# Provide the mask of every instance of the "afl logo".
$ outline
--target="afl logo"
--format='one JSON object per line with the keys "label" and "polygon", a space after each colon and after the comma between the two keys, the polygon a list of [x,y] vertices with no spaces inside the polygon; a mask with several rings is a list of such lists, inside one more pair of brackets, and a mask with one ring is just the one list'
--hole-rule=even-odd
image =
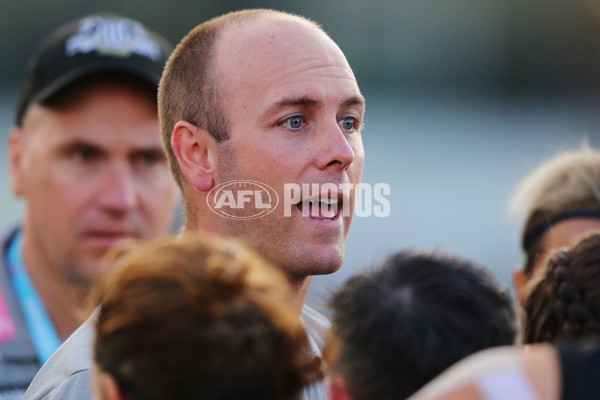
{"label": "afl logo", "polygon": [[263,217],[274,211],[279,202],[278,196],[274,189],[267,185],[256,181],[246,180],[236,180],[222,183],[216,186],[209,192],[206,200],[209,208],[216,214],[227,218],[243,220],[254,219]]}

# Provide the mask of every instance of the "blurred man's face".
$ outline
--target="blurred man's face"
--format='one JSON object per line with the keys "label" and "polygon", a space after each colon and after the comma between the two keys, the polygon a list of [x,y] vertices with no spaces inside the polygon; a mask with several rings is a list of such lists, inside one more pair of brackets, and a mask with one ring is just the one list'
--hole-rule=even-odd
{"label": "blurred man's face", "polygon": [[595,230],[600,230],[600,220],[596,219],[579,218],[562,221],[550,227],[543,235],[540,239],[542,242],[542,253],[538,256],[532,269],[531,274],[528,278],[522,274],[521,282],[516,286],[519,301],[521,305],[525,304],[526,300],[533,288],[539,281],[539,277],[546,273],[547,265],[549,261],[555,251],[563,247],[569,247],[573,245],[586,234]]}
{"label": "blurred man's face", "polygon": [[[308,24],[278,19],[262,19],[227,31],[219,42],[215,59],[216,79],[230,133],[230,139],[218,145],[218,176],[215,183],[244,179],[265,183],[275,190],[283,202],[285,184],[359,184],[362,173],[364,154],[360,130],[364,112],[364,102],[353,74],[342,52],[325,34]],[[219,233],[241,237],[263,254],[283,267],[289,274],[302,276],[335,272],[342,264],[346,239],[352,218],[355,200],[354,191],[344,198],[341,191],[333,195],[339,203],[338,212],[333,215],[303,215],[303,202],[309,200],[305,195],[292,207],[290,216],[284,216],[284,206],[261,218],[248,220],[219,219]],[[347,215],[342,215],[342,202],[349,203]]]}
{"label": "blurred man's face", "polygon": [[87,283],[98,275],[99,261],[109,247],[126,238],[148,239],[168,233],[173,220],[177,197],[175,185],[169,173],[161,145],[155,103],[148,94],[135,88],[106,82],[88,85],[74,93],[68,102],[52,109],[36,105],[31,105],[25,116],[22,127],[14,131],[11,140],[11,176],[13,193],[26,199],[24,258],[55,268],[69,280]]}

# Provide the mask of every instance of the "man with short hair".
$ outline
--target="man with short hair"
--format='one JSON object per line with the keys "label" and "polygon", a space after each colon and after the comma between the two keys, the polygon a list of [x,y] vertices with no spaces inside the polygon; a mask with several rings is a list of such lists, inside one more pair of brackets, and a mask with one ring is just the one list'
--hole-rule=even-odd
{"label": "man with short hair", "polygon": [[[159,116],[163,141],[171,168],[183,194],[185,213],[185,231],[202,230],[222,236],[233,236],[243,239],[265,257],[282,268],[295,292],[298,311],[306,327],[313,350],[318,357],[323,343],[323,332],[328,326],[328,321],[304,304],[312,275],[333,273],[340,268],[355,201],[354,190],[347,190],[360,182],[364,155],[360,132],[364,113],[364,101],[352,72],[342,52],[317,24],[301,17],[270,10],[245,10],[218,17],[196,27],[179,44],[167,63],[159,88]],[[89,319],[44,367],[28,391],[25,399],[56,398],[89,399],[89,378],[91,366],[91,323]],[[247,188],[252,183],[273,190],[272,198],[278,198],[284,204],[256,217],[244,203],[242,190],[232,197],[237,203],[228,202],[230,213],[216,213],[212,195],[229,182],[236,188]],[[305,399],[327,399],[326,389],[320,384],[309,388],[304,393]],[[305,184],[312,189],[290,196],[285,186]],[[263,207],[263,199],[257,196],[251,203],[256,208]],[[326,184],[336,190],[323,189]]]}
{"label": "man with short hair", "polygon": [[272,187],[282,201],[286,199],[284,184],[359,184],[364,156],[360,131],[364,110],[364,101],[346,59],[335,43],[314,23],[299,17],[268,10],[248,10],[217,18],[197,27],[178,45],[166,66],[159,90],[159,115],[163,140],[168,151],[169,163],[183,193],[186,216],[184,230],[207,230],[223,236],[235,236],[244,239],[262,254],[281,266],[297,289],[299,306],[303,305],[311,275],[334,273],[342,264],[346,238],[353,214],[342,215],[343,202],[350,202],[350,210],[354,210],[354,194],[344,195],[341,189],[333,195],[339,212],[329,215],[301,210],[312,200],[329,201],[330,197],[319,191],[310,192],[311,197],[296,200],[289,217],[284,216],[285,205],[264,217],[252,219],[223,218],[206,206],[209,191],[220,184],[237,180],[256,181]]}
{"label": "man with short hair", "polygon": [[26,200],[24,219],[21,223],[6,230],[1,237],[0,274],[0,398],[20,398],[41,365],[80,324],[81,303],[93,282],[100,274],[100,259],[113,244],[124,239],[149,239],[168,233],[172,225],[177,202],[177,189],[170,176],[160,139],[156,105],[157,85],[165,62],[171,48],[165,40],[135,21],[111,14],[89,16],[60,28],[48,37],[33,59],[17,111],[16,124],[10,135],[10,180],[13,193]]}

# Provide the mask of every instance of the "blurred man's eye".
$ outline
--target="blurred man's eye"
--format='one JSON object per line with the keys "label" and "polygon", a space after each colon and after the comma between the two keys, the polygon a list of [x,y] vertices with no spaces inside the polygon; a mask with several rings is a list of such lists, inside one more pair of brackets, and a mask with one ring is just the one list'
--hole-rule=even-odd
{"label": "blurred man's eye", "polygon": [[72,157],[81,162],[88,163],[96,159],[100,156],[100,152],[96,149],[90,146],[77,146],[72,148],[70,153]]}
{"label": "blurred man's eye", "polygon": [[163,152],[158,150],[151,150],[149,151],[143,151],[138,153],[133,156],[133,161],[140,164],[147,166],[152,166],[158,163],[165,161],[165,157]]}

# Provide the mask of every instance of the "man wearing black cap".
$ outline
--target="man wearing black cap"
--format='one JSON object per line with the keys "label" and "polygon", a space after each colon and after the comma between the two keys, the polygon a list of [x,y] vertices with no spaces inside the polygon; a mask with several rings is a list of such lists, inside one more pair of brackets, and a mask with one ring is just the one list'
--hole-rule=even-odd
{"label": "man wearing black cap", "polygon": [[136,21],[111,14],[89,16],[60,28],[47,38],[32,61],[17,112],[16,126],[11,133],[9,146],[11,187],[14,194],[26,200],[25,215],[20,224],[5,231],[1,237],[0,272],[0,398],[20,398],[40,366],[77,327],[80,321],[79,306],[91,283],[99,274],[100,259],[111,246],[124,239],[148,239],[168,233],[172,223],[177,200],[177,188],[170,175],[161,143],[156,108],[156,91],[163,67],[171,49],[166,41]]}

